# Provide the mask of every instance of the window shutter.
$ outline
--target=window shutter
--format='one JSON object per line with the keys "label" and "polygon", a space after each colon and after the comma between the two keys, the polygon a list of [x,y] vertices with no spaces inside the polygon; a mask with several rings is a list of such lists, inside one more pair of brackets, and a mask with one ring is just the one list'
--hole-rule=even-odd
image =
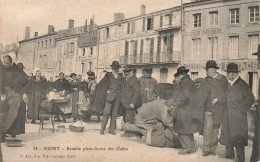
{"label": "window shutter", "polygon": [[173,54],[173,35],[170,35],[169,40],[169,54]]}
{"label": "window shutter", "polygon": [[127,34],[130,34],[130,23],[128,23],[127,30]]}
{"label": "window shutter", "polygon": [[161,38],[159,35],[157,45],[157,52],[156,61],[159,62],[160,62],[160,58],[161,46]]}
{"label": "window shutter", "polygon": [[170,13],[169,16],[169,24],[171,27],[172,23],[172,13]]}
{"label": "window shutter", "polygon": [[150,30],[153,30],[154,18],[152,16],[151,21],[151,26]]}
{"label": "window shutter", "polygon": [[140,63],[144,62],[143,61],[143,51],[144,41],[145,40],[141,39],[140,52]]}
{"label": "window shutter", "polygon": [[135,22],[132,22],[132,29],[131,33],[134,33],[135,31]]}
{"label": "window shutter", "polygon": [[163,26],[163,15],[161,15],[160,18],[160,28],[164,27]]}
{"label": "window shutter", "polygon": [[145,27],[146,19],[144,17],[143,22],[143,27],[142,25],[143,31],[145,31]]}
{"label": "window shutter", "polygon": [[151,42],[150,47],[150,62],[153,62],[153,58],[154,46],[154,38],[151,38],[150,42],[151,40],[150,44]]}
{"label": "window shutter", "polygon": [[137,54],[137,52],[138,40],[137,40],[133,43],[135,43],[134,46],[134,56],[138,55]]}
{"label": "window shutter", "polygon": [[128,54],[129,42],[127,41],[125,41],[125,56],[128,56]]}
{"label": "window shutter", "polygon": [[157,48],[157,55],[160,55],[161,47],[161,37],[158,37]]}

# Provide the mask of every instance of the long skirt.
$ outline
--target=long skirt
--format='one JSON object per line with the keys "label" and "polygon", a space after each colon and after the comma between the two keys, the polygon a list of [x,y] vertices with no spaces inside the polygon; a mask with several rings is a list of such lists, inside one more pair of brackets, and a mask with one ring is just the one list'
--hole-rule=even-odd
{"label": "long skirt", "polygon": [[7,113],[4,121],[5,125],[5,130],[7,130],[7,133],[13,135],[25,134],[25,129],[26,111],[26,104],[22,99],[22,94],[17,93],[13,90],[11,89],[7,91],[7,99],[10,107]]}
{"label": "long skirt", "polygon": [[38,119],[39,115],[39,112],[40,104],[43,98],[44,97],[42,93],[38,91],[34,92],[32,92],[32,93],[28,95],[28,103],[27,118],[30,119]]}
{"label": "long skirt", "polygon": [[78,108],[77,101],[78,103],[79,97],[79,91],[75,91],[71,93],[72,103],[72,116],[73,118],[77,117],[79,113]]}

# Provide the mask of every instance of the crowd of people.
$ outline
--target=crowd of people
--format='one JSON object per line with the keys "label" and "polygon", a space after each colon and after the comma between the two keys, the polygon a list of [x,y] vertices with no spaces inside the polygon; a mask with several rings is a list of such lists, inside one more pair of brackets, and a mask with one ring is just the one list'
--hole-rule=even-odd
{"label": "crowd of people", "polygon": [[[218,66],[214,60],[207,61],[205,70],[207,76],[194,81],[188,76],[189,70],[182,66],[179,67],[174,75],[174,80],[172,84],[162,84],[152,77],[152,68],[144,68],[144,76],[137,78],[135,69],[127,67],[123,68],[123,73],[119,73],[121,66],[118,61],[113,61],[111,65],[111,72],[107,72],[98,84],[95,80],[95,73],[91,71],[87,73],[89,79],[82,79],[82,76],[74,73],[70,74],[70,82],[66,79],[64,73],[60,72],[59,77],[56,81],[51,80],[47,81],[41,74],[41,70],[36,70],[34,76],[28,77],[23,71],[23,65],[19,64],[15,64],[10,56],[7,55],[1,58],[0,74],[1,78],[0,85],[1,102],[0,113],[0,135],[2,143],[8,133],[12,137],[25,133],[25,123],[26,117],[32,120],[31,123],[36,123],[42,113],[48,113],[57,115],[57,122],[66,122],[67,113],[74,121],[81,120],[86,122],[90,121],[91,115],[96,115],[99,122],[102,114],[101,122],[100,135],[104,135],[110,117],[108,133],[115,135],[117,127],[116,122],[118,117],[122,116],[123,121],[120,127],[125,131],[121,136],[125,138],[135,136],[139,136],[143,138],[148,145],[159,147],[181,148],[180,155],[184,155],[193,153],[197,151],[196,142],[194,138],[194,133],[200,133],[203,137],[203,145],[202,156],[216,155],[216,149],[219,143],[225,146],[226,153],[224,158],[231,159],[235,159],[235,147],[237,157],[239,162],[245,161],[245,148],[248,144],[248,135],[247,112],[254,102],[254,97],[249,86],[244,80],[239,77],[239,72],[238,65],[234,63],[228,64],[225,76],[217,72]],[[66,113],[61,109],[62,104],[59,102],[61,98],[72,110]],[[59,99],[54,99],[53,94],[59,95]],[[220,139],[218,139],[219,133],[221,129]],[[26,104],[28,108],[26,116]]]}

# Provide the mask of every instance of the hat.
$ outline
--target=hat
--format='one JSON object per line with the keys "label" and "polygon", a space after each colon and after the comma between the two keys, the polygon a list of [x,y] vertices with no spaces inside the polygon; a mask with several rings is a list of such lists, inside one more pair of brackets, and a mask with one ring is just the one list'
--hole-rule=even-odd
{"label": "hat", "polygon": [[235,63],[230,63],[227,65],[227,69],[226,72],[233,72],[237,73],[241,71],[238,70],[238,65]]}
{"label": "hat", "polygon": [[152,68],[145,68],[144,71],[145,71],[149,74],[152,74]]}
{"label": "hat", "polygon": [[75,73],[71,73],[70,77],[77,76],[77,74]]}
{"label": "hat", "polygon": [[177,75],[185,73],[186,75],[189,71],[189,69],[186,69],[185,66],[182,66],[178,68],[177,71],[176,75],[179,74]]}
{"label": "hat", "polygon": [[58,76],[60,76],[62,73],[64,76],[64,73],[62,72],[60,72]]}
{"label": "hat", "polygon": [[130,68],[126,68],[122,71],[125,73],[125,72],[129,72],[133,70]]}
{"label": "hat", "polygon": [[25,68],[23,64],[22,63],[18,63],[17,65],[18,69],[24,69]]}
{"label": "hat", "polygon": [[120,69],[121,67],[121,66],[118,61],[114,61],[113,60],[112,65],[109,65],[113,68],[111,69]]}
{"label": "hat", "polygon": [[206,69],[212,68],[219,69],[219,67],[217,67],[217,63],[213,60],[208,60],[210,61],[207,61],[206,65]]}
{"label": "hat", "polygon": [[87,71],[88,78],[96,78],[95,75],[95,73],[90,71],[88,73]]}

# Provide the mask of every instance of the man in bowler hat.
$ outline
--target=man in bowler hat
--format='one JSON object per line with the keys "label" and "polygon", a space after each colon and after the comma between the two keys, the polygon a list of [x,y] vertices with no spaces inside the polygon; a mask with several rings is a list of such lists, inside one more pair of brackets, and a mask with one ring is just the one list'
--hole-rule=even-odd
{"label": "man in bowler hat", "polygon": [[226,92],[227,101],[227,105],[225,110],[223,114],[223,120],[221,130],[221,134],[220,143],[225,145],[226,154],[225,158],[229,159],[233,159],[235,155],[234,150],[234,146],[236,149],[236,153],[238,158],[238,162],[245,162],[245,148],[248,144],[248,129],[247,116],[247,112],[252,105],[254,101],[254,96],[249,86],[244,80],[239,77],[238,73],[240,72],[236,63],[228,63],[226,72],[229,84],[228,89]]}
{"label": "man in bowler hat", "polygon": [[176,119],[174,120],[174,124],[173,131],[177,133],[180,140],[182,146],[182,150],[178,154],[183,155],[190,154],[196,152],[194,137],[193,133],[194,133],[198,132],[198,128],[197,124],[193,122],[192,115],[194,106],[194,102],[195,100],[194,96],[196,89],[196,85],[188,75],[189,69],[187,69],[183,66],[182,66],[177,69],[177,73],[176,76],[178,76],[180,80],[179,85],[179,93],[175,96],[174,100],[171,100],[174,102],[166,102],[165,104],[170,107],[178,109],[177,110]]}
{"label": "man in bowler hat", "polygon": [[122,74],[119,73],[119,68],[120,70],[121,66],[118,61],[113,61],[111,66],[112,70],[112,72],[107,72],[103,79],[97,84],[95,92],[93,95],[93,98],[91,98],[90,105],[90,110],[97,111],[95,112],[102,113],[103,111],[103,117],[101,121],[101,127],[100,134],[103,135],[109,118],[109,116],[111,116],[109,129],[108,133],[115,135],[116,124],[116,120],[120,103],[120,85],[123,78]]}
{"label": "man in bowler hat", "polygon": [[203,133],[203,150],[202,155],[205,156],[211,155],[216,156],[216,150],[218,143],[218,131],[220,127],[224,110],[226,107],[226,98],[225,93],[228,86],[228,82],[226,76],[222,75],[217,72],[218,66],[214,60],[209,60],[206,64],[206,76],[200,84],[200,86],[197,90],[196,95],[195,110],[193,114],[194,118],[200,121],[202,128],[204,128]]}

